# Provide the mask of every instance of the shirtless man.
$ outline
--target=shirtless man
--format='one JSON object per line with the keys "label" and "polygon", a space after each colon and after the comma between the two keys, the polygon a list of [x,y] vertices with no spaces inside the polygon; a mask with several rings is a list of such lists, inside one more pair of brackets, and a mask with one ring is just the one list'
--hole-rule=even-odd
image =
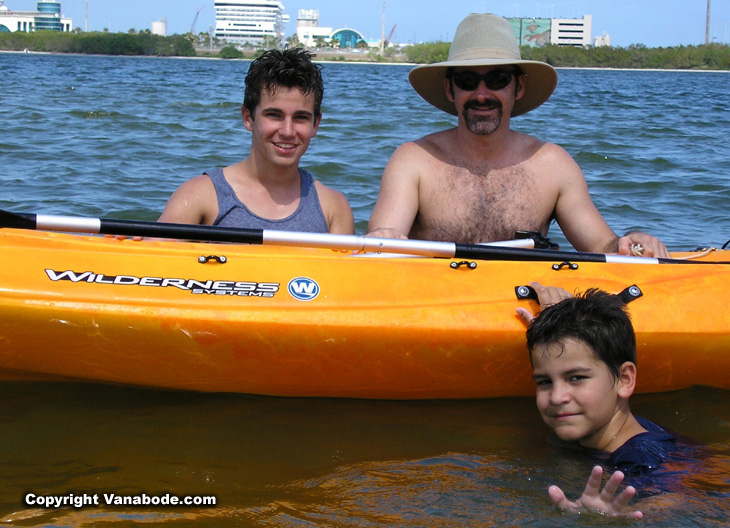
{"label": "shirtless man", "polygon": [[643,232],[631,232],[619,238],[610,228],[592,202],[583,173],[571,156],[561,147],[510,129],[510,118],[536,108],[550,97],[557,83],[557,72],[547,63],[522,60],[511,25],[503,18],[489,14],[471,14],[457,28],[447,62],[420,66],[411,71],[408,79],[418,93],[437,108],[458,116],[458,127],[435,133],[402,145],[394,152],[384,171],[379,195],[368,224],[368,234],[372,236],[448,241],[469,244],[512,239],[518,230],[538,231],[546,236],[552,218],[556,219],[569,242],[579,251],[631,254],[643,251],[644,256],[669,257],[666,247],[655,237]]}
{"label": "shirtless man", "polygon": [[165,222],[216,225],[234,227],[347,234],[354,234],[353,213],[345,196],[316,180],[306,171],[299,169],[299,161],[317,132],[321,119],[321,105],[324,89],[319,67],[311,63],[311,54],[299,48],[285,50],[270,50],[251,63],[246,79],[246,86],[242,113],[244,126],[252,135],[250,154],[246,159],[222,169],[214,168],[183,183],[171,196],[159,220]]}

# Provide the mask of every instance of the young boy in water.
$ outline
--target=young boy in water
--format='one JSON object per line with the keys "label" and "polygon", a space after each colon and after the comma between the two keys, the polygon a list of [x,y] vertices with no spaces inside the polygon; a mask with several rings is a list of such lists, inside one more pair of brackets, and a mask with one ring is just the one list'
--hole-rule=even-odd
{"label": "young boy in water", "polygon": [[252,62],[246,76],[244,101],[241,109],[244,126],[252,135],[250,153],[246,159],[224,168],[213,168],[183,183],[171,196],[159,220],[163,222],[201,224],[248,228],[347,234],[354,234],[354,221],[352,211],[345,196],[316,180],[306,171],[299,168],[299,162],[318,130],[324,89],[319,67],[311,62],[311,53],[299,48],[284,50],[270,50]]}
{"label": "young boy in water", "polygon": [[[625,474],[642,474],[656,469],[676,447],[674,437],[655,424],[632,414],[629,407],[629,399],[635,388],[637,372],[635,335],[623,301],[617,296],[593,288],[576,297],[558,288],[545,288],[535,283],[543,309],[530,323],[527,333],[527,343],[536,387],[536,403],[543,420],[566,445],[584,450],[607,466],[616,469],[601,492],[602,467],[593,468],[583,495],[575,502],[569,501],[559,487],[551,486],[548,493],[555,505],[571,511],[591,511],[640,519],[644,515],[639,511],[625,511],[636,491],[631,485],[615,496]],[[519,314],[528,321],[531,315],[522,308]]]}

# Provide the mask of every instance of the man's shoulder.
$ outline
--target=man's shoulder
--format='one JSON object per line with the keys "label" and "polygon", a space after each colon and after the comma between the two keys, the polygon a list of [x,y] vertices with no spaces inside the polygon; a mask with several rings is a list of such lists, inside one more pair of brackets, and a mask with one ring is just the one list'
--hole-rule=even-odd
{"label": "man's shoulder", "polygon": [[519,148],[515,153],[515,157],[524,159],[528,166],[532,167],[541,174],[548,175],[557,185],[557,181],[572,181],[576,178],[583,179],[583,175],[579,166],[567,150],[560,145],[525,134],[520,133],[517,141]]}
{"label": "man's shoulder", "polygon": [[451,130],[446,130],[427,135],[420,138],[402,143],[396,150],[391,157],[391,162],[402,164],[403,163],[407,164],[410,168],[423,164],[429,164],[435,160],[444,159],[444,155],[450,151],[453,155],[455,149],[448,148],[452,141],[450,137]]}
{"label": "man's shoulder", "polygon": [[535,152],[544,155],[568,154],[561,146],[523,132],[515,131],[510,131],[511,135],[511,144],[515,145],[515,147],[525,152]]}
{"label": "man's shoulder", "polygon": [[557,144],[546,141],[536,139],[536,143],[541,151],[549,155],[557,155],[567,157],[571,157],[569,153],[561,146]]}
{"label": "man's shoulder", "polygon": [[454,141],[451,139],[455,134],[455,129],[448,129],[429,134],[414,140],[405,141],[398,147],[397,151],[402,152],[414,153],[419,152],[429,152],[442,149],[451,141]]}
{"label": "man's shoulder", "polygon": [[457,128],[454,127],[428,134],[410,143],[428,149],[437,148],[441,149],[456,142],[457,134]]}

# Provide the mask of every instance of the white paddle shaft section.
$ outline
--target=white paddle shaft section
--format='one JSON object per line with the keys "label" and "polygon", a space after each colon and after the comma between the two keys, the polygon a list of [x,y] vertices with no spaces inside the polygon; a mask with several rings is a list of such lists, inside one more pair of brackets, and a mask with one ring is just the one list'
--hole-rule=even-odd
{"label": "white paddle shaft section", "polygon": [[101,220],[97,218],[89,218],[66,216],[48,215],[38,214],[36,217],[36,229],[40,230],[44,230],[68,232],[89,233],[99,233],[101,228]]}
{"label": "white paddle shaft section", "polygon": [[[393,253],[397,254],[452,258],[456,252],[457,245],[452,242],[426,241],[406,239],[392,239],[362,236],[268,230],[262,230],[262,244],[267,245],[319,248],[357,251],[365,253]],[[37,214],[35,218],[36,229],[55,231],[98,234],[102,232],[102,219],[81,217]],[[534,239],[517,239],[483,244],[480,245],[522,248],[534,248]]]}
{"label": "white paddle shaft section", "polygon": [[[264,230],[263,235],[263,245],[272,245],[334,249],[344,249],[369,253],[390,253],[451,258],[456,254],[456,244],[451,242],[426,241],[406,239],[394,239],[362,236]],[[534,240],[530,239],[503,241],[487,244],[496,246],[534,248]]]}
{"label": "white paddle shaft section", "polygon": [[479,245],[489,246],[506,247],[511,247],[531,249],[535,248],[535,241],[531,237],[526,239],[518,239],[502,241],[498,241],[478,244]]}
{"label": "white paddle shaft section", "polygon": [[436,257],[453,257],[456,250],[456,244],[448,242],[434,242],[414,240],[393,239],[348,235],[324,234],[300,232],[270,231],[264,229],[263,236],[263,245],[275,245],[338,249],[344,249],[356,251],[378,253],[382,252],[420,255]]}
{"label": "white paddle shaft section", "polygon": [[607,254],[605,261],[608,263],[614,263],[637,264],[657,264],[661,262],[656,258],[634,256],[622,255]]}

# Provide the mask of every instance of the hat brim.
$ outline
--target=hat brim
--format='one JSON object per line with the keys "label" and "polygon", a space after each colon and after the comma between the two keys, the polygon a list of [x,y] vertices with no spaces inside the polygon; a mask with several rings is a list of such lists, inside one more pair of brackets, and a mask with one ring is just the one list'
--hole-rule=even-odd
{"label": "hat brim", "polygon": [[536,61],[505,59],[468,59],[430,64],[416,67],[409,74],[409,81],[418,94],[433,106],[453,115],[457,115],[456,107],[447,97],[443,81],[449,67],[467,67],[509,65],[518,65],[526,75],[524,96],[515,101],[511,116],[518,116],[536,108],[549,99],[556,87],[558,78],[556,70],[547,63]]}

